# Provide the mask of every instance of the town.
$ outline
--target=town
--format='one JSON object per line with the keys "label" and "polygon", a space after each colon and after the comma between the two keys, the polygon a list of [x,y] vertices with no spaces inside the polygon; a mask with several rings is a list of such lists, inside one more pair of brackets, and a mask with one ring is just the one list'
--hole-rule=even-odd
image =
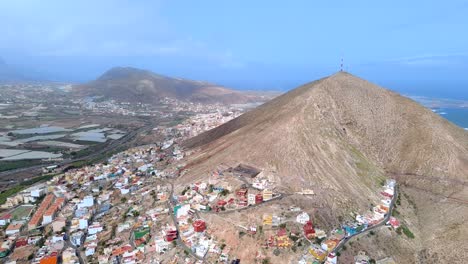
{"label": "town", "polygon": [[[0,215],[0,225],[4,227],[0,256],[9,263],[180,263],[239,263],[243,260],[234,253],[233,246],[220,234],[219,225],[213,224],[220,217],[237,228],[240,236],[252,237],[260,241],[254,261],[260,263],[269,263],[268,254],[278,254],[279,250],[291,250],[297,253],[297,263],[337,263],[340,248],[352,237],[382,224],[387,224],[395,229],[399,228],[399,221],[390,215],[396,188],[395,180],[387,180],[382,187],[382,200],[371,212],[355,215],[355,221],[343,223],[340,229],[323,230],[314,225],[311,215],[302,208],[292,206],[281,212],[265,213],[254,218],[236,222],[227,216],[240,211],[270,205],[290,195],[314,196],[314,191],[309,189],[294,193],[279,193],[274,179],[264,171],[246,164],[220,164],[206,177],[208,181],[199,181],[183,185],[173,183],[184,170],[178,162],[188,154],[177,144],[185,139],[222,124],[239,115],[240,111],[218,112],[198,114],[171,128],[156,127],[157,131],[164,134],[164,140],[155,144],[136,147],[116,154],[104,162],[64,171],[47,171],[43,173],[56,173],[50,180],[35,184],[7,198],[2,207],[5,212]],[[363,263],[369,263],[369,258],[364,254],[356,257]]]}

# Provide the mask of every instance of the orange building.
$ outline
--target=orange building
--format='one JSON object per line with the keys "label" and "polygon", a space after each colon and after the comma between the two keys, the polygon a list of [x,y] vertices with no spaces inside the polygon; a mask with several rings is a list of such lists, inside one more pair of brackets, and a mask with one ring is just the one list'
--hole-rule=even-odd
{"label": "orange building", "polygon": [[40,261],[40,264],[56,264],[58,260],[58,256],[56,255],[59,255],[55,252],[52,253],[48,256],[43,257]]}
{"label": "orange building", "polygon": [[36,228],[41,221],[43,216],[47,209],[52,203],[55,197],[53,194],[48,194],[43,200],[35,213],[28,224],[28,229],[31,230]]}

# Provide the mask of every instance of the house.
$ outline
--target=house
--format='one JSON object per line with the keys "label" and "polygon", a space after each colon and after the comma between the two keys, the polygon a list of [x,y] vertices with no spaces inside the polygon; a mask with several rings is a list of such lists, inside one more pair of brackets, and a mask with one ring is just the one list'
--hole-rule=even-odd
{"label": "house", "polygon": [[62,207],[65,202],[65,199],[62,197],[58,197],[53,204],[48,208],[47,209],[43,215],[42,225],[48,224],[52,222],[54,217],[55,217],[56,212]]}
{"label": "house", "polygon": [[257,194],[255,196],[255,204],[259,204],[263,202],[263,194],[261,193]]}
{"label": "house", "polygon": [[238,198],[242,198],[247,197],[248,189],[246,188],[241,188],[236,191],[236,195]]}
{"label": "house", "polygon": [[193,224],[193,225],[195,232],[204,232],[206,229],[206,224],[203,220],[199,219],[197,219]]}
{"label": "house", "polygon": [[5,214],[0,217],[0,226],[4,226],[8,225],[11,221],[12,215],[8,213]]}
{"label": "house", "polygon": [[273,215],[272,218],[272,226],[274,226],[275,227],[280,225],[281,223],[281,217],[276,215]]}
{"label": "house", "polygon": [[42,236],[32,236],[28,238],[28,244],[31,245],[36,245],[42,238]]}
{"label": "house", "polygon": [[33,197],[37,198],[41,197],[46,194],[46,190],[45,186],[43,186],[41,185],[36,188],[32,189],[30,193],[31,197]]}
{"label": "house", "polygon": [[329,239],[321,243],[321,248],[326,251],[330,252],[331,251],[339,244],[340,240],[336,239]]}
{"label": "house", "polygon": [[91,235],[96,234],[102,231],[103,229],[103,227],[99,224],[101,223],[95,222],[90,226],[88,228],[88,235]]}
{"label": "house", "polygon": [[110,203],[106,203],[108,202],[101,204],[101,205],[97,211],[97,214],[102,214],[102,215],[107,213],[110,209],[111,207]]}
{"label": "house", "polygon": [[117,227],[117,232],[119,233],[124,231],[130,229],[131,225],[132,224],[128,221],[127,221],[123,223],[119,223]]}
{"label": "house", "polygon": [[228,203],[224,200],[219,200],[217,203],[218,206],[222,207],[226,205]]}
{"label": "house", "polygon": [[64,240],[64,233],[62,234],[60,234],[52,236],[51,242],[52,241],[54,243],[56,243]]}
{"label": "house", "polygon": [[155,241],[155,248],[157,253],[161,254],[166,252],[169,248],[169,243],[163,239],[161,238],[156,238]]}
{"label": "house", "polygon": [[83,230],[88,228],[88,218],[86,217],[81,217],[78,221],[79,225],[78,223],[78,229]]}
{"label": "house", "polygon": [[167,229],[162,231],[165,237],[166,241],[170,242],[176,239],[177,239],[178,235],[177,229],[174,227],[167,227]]}
{"label": "house", "polygon": [[10,249],[9,248],[5,248],[1,247],[0,250],[0,258],[4,258],[10,253]]}
{"label": "house", "polygon": [[79,218],[89,214],[89,210],[86,208],[82,208],[75,210],[75,217],[78,217]]}
{"label": "house", "polygon": [[91,242],[93,243],[88,244],[85,250],[85,256],[89,256],[94,255],[97,245],[95,242]]}
{"label": "house", "polygon": [[334,253],[332,252],[328,254],[326,263],[333,264],[337,264],[337,255]]}
{"label": "house", "polygon": [[79,262],[79,260],[77,256],[76,255],[76,250],[70,247],[63,251],[62,256],[62,263],[65,264],[78,264]]}
{"label": "house", "polygon": [[81,202],[77,204],[77,207],[78,209],[92,207],[94,204],[94,198],[92,196],[88,195],[89,196],[85,196]]}
{"label": "house", "polygon": [[42,264],[54,264],[58,263],[58,253],[56,252],[52,252],[50,255],[46,256],[45,256],[41,259],[39,263]]}
{"label": "house", "polygon": [[261,190],[265,189],[267,186],[268,185],[267,180],[264,179],[260,180],[257,178],[253,181],[252,186],[253,188]]}
{"label": "house", "polygon": [[250,226],[248,230],[248,233],[252,235],[255,235],[257,231],[257,230],[256,226]]}
{"label": "house", "polygon": [[272,216],[270,215],[264,215],[263,218],[263,225],[272,225]]}
{"label": "house", "polygon": [[313,257],[321,262],[327,257],[327,253],[314,244],[312,244],[309,249],[309,252]]}
{"label": "house", "polygon": [[52,222],[52,227],[53,231],[57,233],[62,231],[63,229],[66,225],[66,219],[64,218],[58,218]]}
{"label": "house", "polygon": [[256,201],[255,199],[256,195],[251,193],[248,194],[248,200],[247,198],[248,204],[249,205],[254,205]]}
{"label": "house", "polygon": [[12,245],[12,240],[8,239],[10,240],[6,240],[0,243],[0,249],[2,249],[2,253],[4,253],[9,254],[11,249],[12,249],[13,243]]}
{"label": "house", "polygon": [[23,226],[23,223],[19,222],[15,223],[11,223],[7,228],[5,232],[6,235],[13,235],[19,233],[20,233],[21,230]]}
{"label": "house", "polygon": [[78,232],[72,234],[70,238],[70,242],[75,246],[79,246],[81,245],[83,240],[84,234],[82,231],[78,231]]}
{"label": "house", "polygon": [[263,195],[263,200],[266,201],[271,200],[273,197],[273,193],[272,191],[268,189],[264,189],[262,193]]}
{"label": "house", "polygon": [[400,221],[394,217],[392,216],[391,216],[387,224],[389,224],[395,229],[399,228],[400,226]]}
{"label": "house", "polygon": [[55,213],[54,211],[50,211],[46,212],[43,216],[42,225],[45,225],[51,223]]}
{"label": "house", "polygon": [[246,197],[243,197],[239,199],[237,203],[238,206],[240,207],[244,207],[248,205],[248,203],[247,199],[244,198]]}
{"label": "house", "polygon": [[32,217],[29,223],[28,224],[28,230],[32,230],[36,228],[41,220],[42,220],[43,216],[47,209],[52,203],[55,198],[55,195],[51,194],[48,194],[43,200],[38,208]]}
{"label": "house", "polygon": [[286,235],[282,236],[278,236],[276,239],[276,243],[277,247],[283,248],[290,247],[292,244],[288,236]]}
{"label": "house", "polygon": [[310,216],[305,212],[300,213],[296,218],[296,221],[301,224],[304,225],[310,220]]}
{"label": "house", "polygon": [[355,226],[344,226],[344,230],[346,231],[347,236],[351,236],[357,233],[358,231],[357,232],[357,227]]}
{"label": "house", "polygon": [[315,230],[311,221],[307,221],[307,222],[303,227],[304,235],[309,239],[315,237]]}
{"label": "house", "polygon": [[2,205],[2,208],[11,208],[23,202],[23,194],[20,193],[14,196],[8,197],[7,198],[6,202]]}
{"label": "house", "polygon": [[26,237],[20,237],[16,240],[15,244],[15,248],[18,248],[28,245],[28,238]]}

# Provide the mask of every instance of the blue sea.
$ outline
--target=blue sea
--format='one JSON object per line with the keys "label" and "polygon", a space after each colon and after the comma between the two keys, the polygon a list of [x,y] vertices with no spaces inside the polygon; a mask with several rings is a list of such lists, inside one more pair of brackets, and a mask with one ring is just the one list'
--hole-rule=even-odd
{"label": "blue sea", "polygon": [[437,108],[432,110],[448,120],[457,125],[468,130],[468,108]]}

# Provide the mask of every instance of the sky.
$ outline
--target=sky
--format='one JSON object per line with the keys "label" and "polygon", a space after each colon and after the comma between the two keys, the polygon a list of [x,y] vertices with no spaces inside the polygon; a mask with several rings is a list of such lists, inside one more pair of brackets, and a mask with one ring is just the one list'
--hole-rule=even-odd
{"label": "sky", "polygon": [[332,74],[340,69],[340,61],[343,57],[345,70],[379,84],[399,91],[421,95],[425,93],[452,98],[468,98],[468,1],[453,0],[449,1],[358,1],[296,1],[246,0],[230,1],[208,0],[192,1],[172,0],[168,1],[148,0],[82,0],[78,1],[48,0],[1,0],[0,5],[1,14],[0,41],[0,57],[9,64],[51,80],[75,82],[84,82],[94,79],[110,68],[116,66],[134,66],[170,76],[209,81],[239,89],[287,90],[309,81]]}

